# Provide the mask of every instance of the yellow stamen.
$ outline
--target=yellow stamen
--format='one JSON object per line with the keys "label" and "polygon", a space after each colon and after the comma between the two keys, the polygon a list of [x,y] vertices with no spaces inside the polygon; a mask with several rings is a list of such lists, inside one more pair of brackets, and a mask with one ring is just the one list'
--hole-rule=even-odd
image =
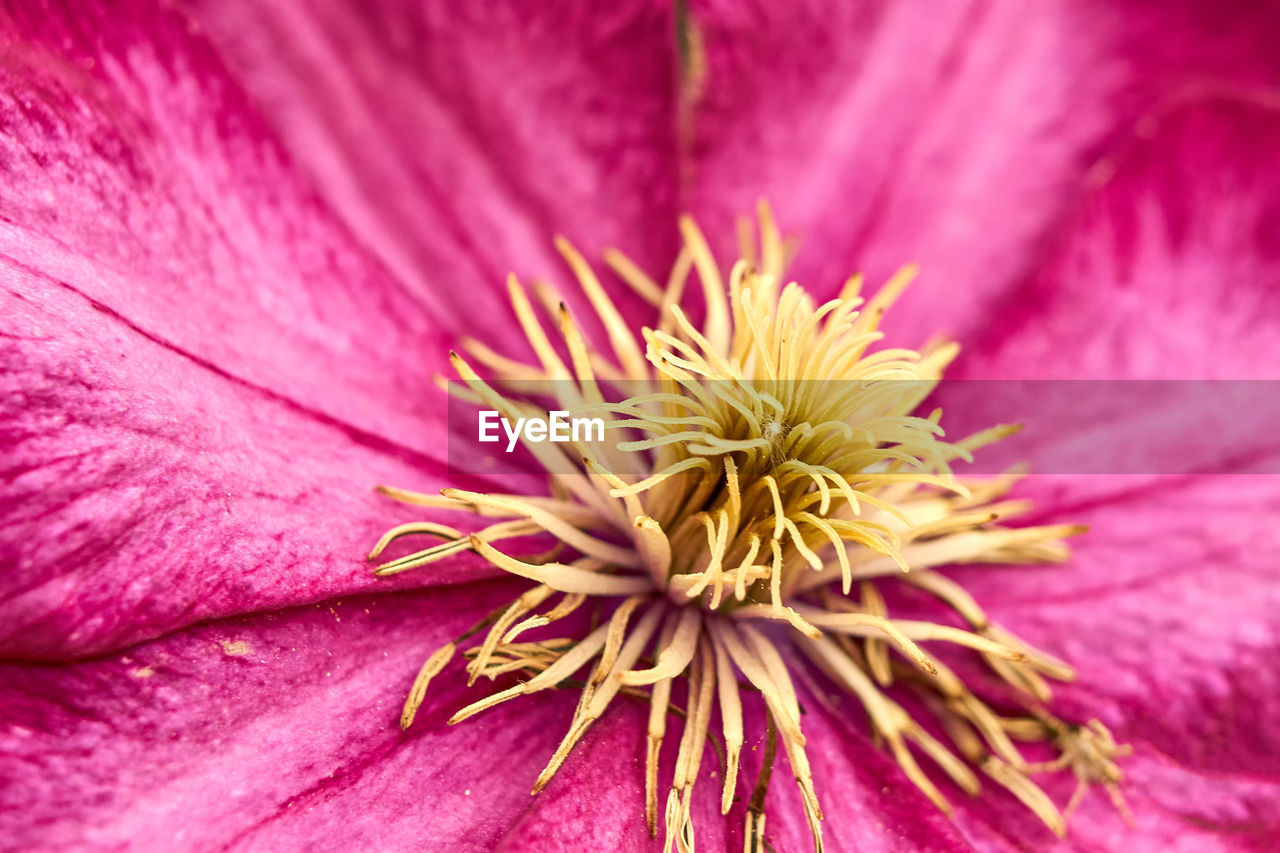
{"label": "yellow stamen", "polygon": [[[371,549],[373,561],[401,538],[424,536],[444,540],[376,567],[379,576],[421,568],[467,550],[535,586],[429,657],[412,683],[400,723],[410,726],[428,688],[470,636],[488,630],[464,655],[469,680],[500,679],[506,686],[454,713],[450,725],[519,696],[554,688],[580,690],[574,717],[532,790],[542,790],[618,695],[648,697],[644,815],[651,835],[658,833],[659,758],[670,714],[684,719],[664,812],[665,849],[693,850],[692,794],[717,708],[724,742],[720,811],[732,809],[745,739],[743,704],[764,703],[767,751],[746,812],[745,850],[766,850],[764,801],[780,741],[789,759],[816,849],[822,850],[821,811],[810,768],[795,668],[808,666],[779,648],[793,646],[837,689],[856,699],[908,778],[944,812],[949,809],[943,786],[978,794],[978,770],[1010,791],[1057,834],[1089,784],[1101,784],[1124,815],[1118,745],[1101,723],[1075,726],[1048,715],[1049,681],[1074,678],[1072,668],[993,624],[968,591],[938,570],[954,564],[1062,562],[1078,524],[1002,527],[1005,518],[1028,511],[1028,502],[1006,498],[1019,476],[957,479],[950,466],[1018,428],[1000,424],[953,443],[944,440],[941,411],[919,412],[959,349],[942,341],[918,351],[880,347],[882,318],[916,274],[906,267],[863,303],[863,278],[853,275],[836,298],[820,304],[783,276],[792,251],[763,201],[757,211],[758,229],[741,225],[742,257],[723,273],[702,233],[688,216],[678,222],[684,243],[663,286],[616,250],[605,250],[605,262],[655,313],[648,328],[631,329],[583,254],[559,237],[555,242],[609,341],[606,351],[597,350],[555,286],[534,284],[534,302],[513,275],[506,281],[512,309],[534,356],[531,363],[468,340],[463,346],[492,378],[483,378],[462,355],[449,354],[461,381],[448,392],[511,418],[546,418],[551,407],[604,421],[604,442],[533,443],[528,448],[551,475],[549,495],[491,494],[447,488],[438,497],[381,486],[380,492],[405,503],[499,519],[478,531],[421,520],[393,527]],[[940,656],[965,655],[1006,681],[1026,713],[998,716]],[[896,583],[924,590],[971,628],[891,614],[886,589]],[[1029,775],[1071,771],[1078,788],[1061,813]],[[922,701],[908,706],[936,715],[951,744],[935,739],[892,695],[908,690]],[[1023,759],[1017,741],[1049,741],[1059,757],[1036,765]],[[558,544],[541,556],[494,544],[531,536],[550,538]],[[705,319],[699,324],[682,304],[688,279],[697,271]],[[591,620],[582,637],[540,637],[547,626],[571,624]],[[925,754],[950,780],[941,787],[916,762]],[[688,684],[686,710],[670,702],[676,679]]]}

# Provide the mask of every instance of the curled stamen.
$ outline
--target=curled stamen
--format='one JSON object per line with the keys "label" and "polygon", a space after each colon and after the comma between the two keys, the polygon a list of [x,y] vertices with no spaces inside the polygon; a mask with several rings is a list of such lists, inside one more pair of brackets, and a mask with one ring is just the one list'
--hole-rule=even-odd
{"label": "curled stamen", "polygon": [[621,683],[632,686],[650,684],[676,676],[683,672],[695,656],[702,618],[700,608],[682,608],[675,620],[675,627],[672,637],[666,641],[654,667],[647,670],[622,672],[617,675]]}
{"label": "curled stamen", "polygon": [[445,666],[452,659],[457,647],[452,643],[448,643],[431,655],[423,665],[414,681],[404,705],[400,721],[401,728],[406,729],[411,726],[415,718],[417,711],[423,700],[430,682]]}

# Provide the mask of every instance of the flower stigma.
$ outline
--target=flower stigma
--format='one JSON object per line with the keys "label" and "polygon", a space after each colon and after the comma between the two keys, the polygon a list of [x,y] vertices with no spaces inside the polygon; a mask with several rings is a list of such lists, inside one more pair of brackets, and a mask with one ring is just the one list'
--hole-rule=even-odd
{"label": "flower stigma", "polygon": [[[1028,502],[1007,497],[1020,476],[958,477],[950,466],[1018,428],[1000,424],[952,443],[944,440],[940,411],[917,413],[959,351],[952,342],[916,350],[879,348],[881,319],[915,274],[907,267],[865,299],[860,275],[848,280],[837,297],[820,305],[783,275],[793,250],[762,201],[756,219],[739,224],[740,257],[725,277],[693,220],[680,219],[683,245],[663,286],[616,250],[603,253],[610,270],[655,310],[655,324],[634,334],[582,255],[562,238],[556,240],[612,350],[597,350],[554,288],[539,283],[531,294],[511,275],[509,298],[537,362],[517,362],[469,339],[449,357],[462,382],[449,384],[450,392],[507,418],[546,417],[550,408],[606,418],[605,440],[529,445],[550,483],[549,494],[489,494],[449,488],[434,496],[381,486],[395,500],[495,519],[471,533],[431,521],[399,525],[377,542],[371,560],[401,537],[431,537],[438,542],[374,569],[388,576],[468,551],[536,585],[427,658],[408,693],[400,725],[409,728],[429,686],[464,645],[468,678],[508,685],[457,711],[448,722],[458,723],[510,699],[555,688],[578,690],[579,702],[562,740],[532,787],[535,795],[548,784],[592,725],[619,698],[648,702],[644,816],[651,836],[664,832],[665,849],[694,849],[691,795],[710,746],[721,782],[721,814],[745,800],[744,850],[765,850],[765,798],[781,747],[799,791],[816,850],[822,850],[822,810],[808,759],[797,680],[850,697],[910,780],[943,812],[950,813],[943,776],[969,796],[980,794],[980,774],[1013,794],[1058,836],[1089,784],[1101,784],[1126,816],[1116,758],[1127,752],[1097,720],[1072,725],[1049,714],[1050,681],[1071,681],[1074,670],[992,622],[962,585],[938,570],[951,565],[1060,563],[1070,557],[1066,539],[1085,530],[1073,523],[1010,527],[1002,523],[1031,509]],[[763,709],[763,757],[755,780],[739,780],[749,703]],[[942,659],[970,655],[1008,688],[991,704]],[[888,607],[906,589],[951,612],[937,622],[893,616]],[[1069,771],[1078,785],[1062,811],[1031,776]],[[546,533],[560,542],[548,554],[512,556],[497,543]],[[686,312],[686,286],[695,276],[701,284],[701,322]],[[658,785],[666,738],[679,737],[674,764]],[[573,626],[566,638],[526,639],[555,623]],[[1051,757],[1032,762],[1023,754],[1029,749]]]}

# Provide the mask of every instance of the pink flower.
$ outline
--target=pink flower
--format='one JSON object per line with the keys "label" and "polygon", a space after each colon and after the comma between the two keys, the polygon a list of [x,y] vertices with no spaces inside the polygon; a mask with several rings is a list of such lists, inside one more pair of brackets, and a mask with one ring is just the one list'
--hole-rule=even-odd
{"label": "pink flower", "polygon": [[[526,587],[470,554],[389,580],[372,577],[362,555],[388,526],[420,516],[373,493],[378,482],[428,491],[447,486],[442,395],[432,381],[462,336],[509,349],[514,332],[501,284],[509,267],[528,278],[559,269],[549,236],[563,232],[592,256],[615,244],[650,270],[665,269],[677,251],[676,215],[688,209],[726,256],[735,216],[766,195],[804,245],[792,275],[824,297],[854,268],[878,282],[908,259],[924,273],[888,320],[891,335],[912,345],[944,329],[963,343],[962,377],[1274,377],[1280,276],[1280,65],[1274,55],[1276,4],[1130,3],[691,5],[687,21],[665,4],[469,9],[218,2],[175,8],[65,8],[34,3],[0,14],[0,567],[0,839],[19,848],[649,848],[643,815],[644,705],[614,706],[537,799],[527,789],[560,739],[577,697],[551,692],[497,708],[455,729],[443,721],[483,693],[441,677],[406,735],[394,723],[423,656]],[[1101,721],[1135,750],[1123,765],[1133,827],[1094,789],[1074,814],[1064,849],[1264,849],[1280,834],[1280,669],[1273,477],[1033,478],[1025,487],[1041,519],[1091,524],[1067,565],[952,570],[1000,623],[1079,668],[1080,680],[1055,692],[1057,714]],[[943,817],[870,740],[862,718],[802,684],[806,734],[831,849],[1050,848],[1056,840],[1000,788]],[[770,788],[768,838],[778,850],[807,849],[808,831],[793,787]],[[741,844],[741,824],[721,821],[714,782],[694,802],[700,845]],[[637,326],[650,310],[619,287],[614,297]],[[1061,805],[1074,787],[1069,778],[1045,787]]]}

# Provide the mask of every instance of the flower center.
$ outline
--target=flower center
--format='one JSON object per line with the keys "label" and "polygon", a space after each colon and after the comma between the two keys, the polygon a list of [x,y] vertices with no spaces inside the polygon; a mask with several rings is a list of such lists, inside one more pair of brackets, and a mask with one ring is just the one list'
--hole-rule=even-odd
{"label": "flower center", "polygon": [[[592,348],[557,292],[539,285],[534,297],[559,336],[550,337],[528,293],[512,276],[508,283],[513,308],[538,362],[516,362],[470,340],[463,347],[491,380],[454,352],[458,395],[512,418],[548,415],[538,401],[552,396],[558,409],[605,418],[605,440],[529,445],[551,476],[549,495],[485,494],[446,488],[440,497],[382,488],[398,500],[502,519],[470,533],[429,521],[394,527],[373,549],[371,560],[401,536],[430,535],[442,542],[377,567],[380,576],[413,569],[467,550],[537,585],[428,658],[411,689],[400,722],[409,727],[430,683],[471,636],[483,638],[465,652],[470,680],[524,678],[455,713],[452,724],[520,695],[558,687],[581,691],[567,733],[533,788],[544,788],[587,730],[619,696],[649,702],[645,813],[651,833],[657,834],[661,746],[675,720],[682,731],[662,814],[668,846],[692,850],[691,796],[710,739],[721,764],[723,814],[743,805],[748,850],[764,850],[764,803],[779,741],[799,786],[816,847],[820,849],[822,813],[806,756],[801,709],[793,678],[819,674],[862,704],[873,728],[914,783],[942,810],[950,811],[943,792],[916,760],[924,755],[967,794],[981,788],[975,769],[1011,792],[1060,835],[1065,816],[1029,776],[1069,768],[1080,782],[1068,813],[1090,781],[1104,785],[1123,811],[1114,757],[1124,752],[1097,721],[1075,727],[1048,714],[1049,679],[1072,679],[1070,666],[1030,647],[988,619],[973,597],[938,569],[951,564],[1060,562],[1070,556],[1064,539],[1084,529],[1071,524],[1007,528],[1001,522],[1028,510],[1027,502],[1005,498],[1018,477],[959,478],[950,465],[1016,429],[1000,425],[953,443],[942,440],[941,413],[916,414],[958,351],[952,343],[913,350],[878,348],[880,320],[914,274],[907,268],[864,301],[860,276],[849,280],[836,298],[820,305],[782,277],[790,251],[762,202],[756,228],[746,223],[741,257],[724,280],[702,234],[688,218],[680,221],[685,244],[664,287],[615,251],[604,255],[615,274],[655,308],[656,324],[633,335],[583,256],[561,239],[557,242],[606,334],[612,356]],[[766,750],[751,792],[737,790],[746,702],[764,706]],[[942,659],[949,655],[967,667],[979,661],[1013,688],[1016,706],[988,704]],[[925,592],[969,627],[890,615],[889,603],[902,586]],[[515,557],[494,544],[543,532],[561,543],[547,555]],[[687,282],[697,273],[705,317],[696,325],[681,307]],[[1029,763],[1014,741],[1049,740],[1059,758]],[[913,696],[932,718],[917,721],[895,697]],[[580,626],[573,637],[546,638],[543,629],[556,623]]]}

